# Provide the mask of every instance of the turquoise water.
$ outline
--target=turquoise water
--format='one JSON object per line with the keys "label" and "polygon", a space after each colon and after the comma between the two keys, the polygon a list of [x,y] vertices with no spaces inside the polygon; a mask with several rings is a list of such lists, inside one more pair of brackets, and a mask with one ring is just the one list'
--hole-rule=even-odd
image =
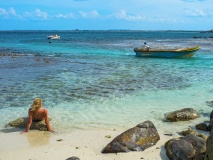
{"label": "turquoise water", "polygon": [[[206,101],[213,100],[213,39],[205,37],[211,36],[210,33],[170,31],[165,32],[161,31],[150,32],[138,31],[8,31],[0,32],[0,54],[4,54],[0,59],[0,118],[1,116],[0,128],[4,129],[5,124],[14,119],[20,117],[27,116],[27,111],[36,96],[42,98],[44,107],[49,109],[49,113],[52,118],[51,124],[56,131],[64,131],[77,128],[84,129],[105,129],[124,128],[132,127],[146,120],[151,120],[159,129],[176,131],[207,119],[212,108],[206,105]],[[190,59],[174,59],[144,58],[136,57],[133,49],[142,45],[145,40],[153,48],[191,47],[200,45],[201,49]],[[164,114],[170,111],[184,108],[189,107],[198,110],[201,114],[201,118],[190,122],[168,123],[164,121]],[[52,43],[46,38],[49,34],[57,34],[61,36],[61,40],[51,40]]]}

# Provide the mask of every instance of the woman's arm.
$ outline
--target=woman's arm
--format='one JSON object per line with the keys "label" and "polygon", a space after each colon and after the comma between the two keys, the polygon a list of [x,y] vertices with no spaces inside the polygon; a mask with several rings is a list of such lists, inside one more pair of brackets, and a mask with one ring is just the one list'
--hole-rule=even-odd
{"label": "woman's arm", "polygon": [[45,109],[45,120],[46,126],[48,131],[53,132],[55,131],[52,130],[51,129],[48,117],[48,111],[49,110]]}
{"label": "woman's arm", "polygon": [[26,132],[29,132],[30,126],[31,128],[32,120],[32,114],[29,110],[28,115],[28,122],[26,128]]}
{"label": "woman's arm", "polygon": [[25,132],[29,132],[30,127],[32,123],[32,112],[31,114],[29,109],[28,114],[28,122],[26,127],[26,131],[19,132],[22,134],[27,133]]}

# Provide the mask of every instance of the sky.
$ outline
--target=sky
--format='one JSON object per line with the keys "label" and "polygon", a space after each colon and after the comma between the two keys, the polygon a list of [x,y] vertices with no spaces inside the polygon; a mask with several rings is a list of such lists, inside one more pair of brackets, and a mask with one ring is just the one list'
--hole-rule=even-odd
{"label": "sky", "polygon": [[213,29],[213,0],[138,0],[0,0],[0,30],[73,30],[77,29],[82,30],[147,30],[209,30]]}

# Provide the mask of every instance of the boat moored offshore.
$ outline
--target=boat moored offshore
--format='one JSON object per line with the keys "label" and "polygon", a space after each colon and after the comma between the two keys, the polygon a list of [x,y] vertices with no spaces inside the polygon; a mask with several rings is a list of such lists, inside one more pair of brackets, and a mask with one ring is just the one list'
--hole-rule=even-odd
{"label": "boat moored offshore", "polygon": [[196,53],[194,52],[200,49],[200,46],[196,46],[196,47],[185,48],[171,49],[158,49],[146,48],[140,47],[142,48],[134,48],[134,52],[136,53],[136,56],[143,57],[147,57],[164,58],[182,58],[191,57]]}
{"label": "boat moored offshore", "polygon": [[56,39],[60,39],[60,35],[59,37],[56,33],[56,35],[51,35],[46,37],[49,39],[54,39],[52,40]]}

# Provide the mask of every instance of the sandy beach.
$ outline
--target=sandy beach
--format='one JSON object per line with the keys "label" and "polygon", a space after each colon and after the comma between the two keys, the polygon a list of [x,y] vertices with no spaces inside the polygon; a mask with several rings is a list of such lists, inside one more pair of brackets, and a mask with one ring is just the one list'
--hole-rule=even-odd
{"label": "sandy beach", "polygon": [[[18,131],[7,133],[0,133],[0,160],[14,160],[12,159],[21,160],[65,160],[70,157],[75,156],[79,157],[82,160],[128,160],[132,159],[137,160],[141,159],[148,160],[167,160],[167,157],[165,153],[164,144],[167,140],[172,138],[171,136],[167,136],[160,133],[160,141],[154,146],[149,148],[142,152],[135,152],[112,154],[102,154],[101,151],[110,141],[118,135],[122,133],[125,130],[120,130],[116,131],[112,130],[74,130],[68,133],[53,133],[41,131],[31,131],[25,134],[22,134]],[[107,138],[108,135],[112,138]]]}
{"label": "sandy beach", "polygon": [[[212,109],[205,102],[212,99],[212,49],[209,39],[203,38],[201,48],[192,59],[146,59],[136,58],[133,48],[141,43],[141,35],[152,41],[151,45],[159,47],[163,46],[167,47],[200,45],[201,40],[193,36],[205,36],[199,32],[180,32],[158,31],[150,32],[132,31],[124,32],[106,31],[74,32],[64,31],[59,34],[63,37],[60,41],[55,41],[50,45],[46,37],[52,31],[31,31],[27,32],[16,31],[14,32],[2,32],[4,42],[0,50],[1,63],[0,78],[0,98],[1,108],[0,117],[0,160],[65,160],[74,155],[82,160],[135,160],[139,159],[152,160],[168,160],[163,145],[170,139],[179,137],[178,132],[210,119],[209,114]],[[135,152],[112,154],[101,154],[102,149],[117,136],[132,127],[147,120],[151,120],[157,129],[161,139],[155,145],[142,152]],[[52,119],[51,127],[57,132],[53,133],[32,130],[25,134],[20,134],[21,129],[8,129],[3,126],[20,117],[26,117],[32,100],[37,97],[42,98],[44,108],[47,108]],[[192,121],[173,123],[164,122],[164,114],[183,108],[193,108],[201,114],[200,118]],[[166,136],[163,132],[171,132],[174,136]],[[17,37],[16,39],[10,37]]]}

